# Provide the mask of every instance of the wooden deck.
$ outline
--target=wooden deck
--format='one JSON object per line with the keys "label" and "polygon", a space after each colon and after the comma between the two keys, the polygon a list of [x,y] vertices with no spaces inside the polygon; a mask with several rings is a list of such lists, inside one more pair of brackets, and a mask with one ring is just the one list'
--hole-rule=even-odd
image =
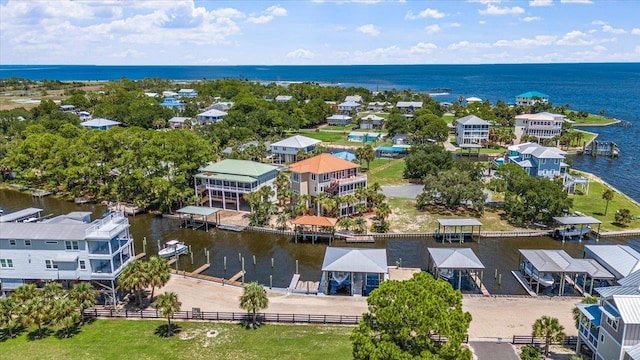
{"label": "wooden deck", "polygon": [[240,271],[231,277],[228,281],[229,282],[237,282],[237,280],[241,278],[245,273],[245,272],[241,270],[242,271]]}
{"label": "wooden deck", "polygon": [[194,272],[178,271],[171,269],[172,273],[178,275],[185,276],[196,279],[218,283],[225,285],[226,284],[234,286],[243,287],[244,285],[243,283],[236,281],[229,280],[206,275],[199,274]]}
{"label": "wooden deck", "polygon": [[374,243],[375,241],[374,237],[369,235],[357,235],[353,236],[345,237],[345,241],[348,243]]}
{"label": "wooden deck", "polygon": [[137,260],[141,259],[145,257],[146,257],[146,253],[142,252],[144,253],[140,253],[136,255],[134,259]]}
{"label": "wooden deck", "polygon": [[219,223],[218,228],[222,230],[227,230],[231,231],[240,232],[244,230],[245,228],[246,227],[242,225],[230,224],[220,224]]}
{"label": "wooden deck", "polygon": [[168,259],[168,263],[170,266],[174,264],[176,264],[174,263],[178,260],[174,257],[172,257]]}
{"label": "wooden deck", "polygon": [[210,267],[210,264],[204,264],[197,269],[193,271],[193,273],[200,274],[205,271]]}
{"label": "wooden deck", "polygon": [[479,277],[472,277],[473,280],[477,288],[479,288],[480,291],[483,296],[489,296],[491,295],[486,288],[484,284]]}
{"label": "wooden deck", "polygon": [[515,271],[511,271],[512,274],[528,293],[531,296],[538,296],[537,293],[530,288],[528,282],[521,272],[519,271],[513,270]]}

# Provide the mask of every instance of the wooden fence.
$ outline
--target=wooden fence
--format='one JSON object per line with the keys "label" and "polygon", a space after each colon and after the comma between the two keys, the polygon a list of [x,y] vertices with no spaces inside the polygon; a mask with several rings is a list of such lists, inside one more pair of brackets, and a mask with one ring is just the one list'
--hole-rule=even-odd
{"label": "wooden fence", "polygon": [[[542,338],[538,338],[528,335],[524,336],[514,335],[512,340],[512,344],[517,345],[532,345],[543,346],[546,341]],[[578,336],[565,336],[561,342],[550,342],[554,345],[575,346],[577,344]]]}

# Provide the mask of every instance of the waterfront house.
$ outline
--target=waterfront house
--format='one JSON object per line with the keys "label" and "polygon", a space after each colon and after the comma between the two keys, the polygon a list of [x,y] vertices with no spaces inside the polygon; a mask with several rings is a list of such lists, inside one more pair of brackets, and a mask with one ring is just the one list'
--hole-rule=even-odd
{"label": "waterfront house", "polygon": [[301,151],[308,154],[314,151],[321,142],[322,141],[299,135],[296,135],[274,143],[270,146],[273,157],[273,161],[276,163],[288,163],[296,161],[298,152]]}
{"label": "waterfront house", "polygon": [[167,97],[158,105],[169,108],[174,108],[180,111],[184,110],[184,103],[183,103],[176,99],[172,97]]}
{"label": "waterfront house", "polygon": [[343,294],[361,296],[367,296],[370,292],[379,287],[380,283],[389,278],[389,268],[387,262],[387,256],[386,249],[367,249],[355,248],[327,247],[322,266],[322,277],[320,283],[320,290],[328,295]]}
{"label": "waterfront house", "polygon": [[386,110],[391,105],[387,102],[369,102],[367,106],[367,109],[371,111],[377,111],[377,112]]}
{"label": "waterfront house", "polygon": [[179,94],[173,91],[163,91],[162,93],[162,97],[166,98],[167,97],[171,97],[178,98],[179,96]]}
{"label": "waterfront house", "polygon": [[100,284],[110,298],[111,303],[115,303],[116,295],[117,278],[128,263],[134,260],[134,242],[129,229],[129,222],[123,212],[113,212],[101,219],[91,222],[91,212],[73,212],[39,222],[0,222],[0,267],[1,293],[5,293],[27,283],[47,281],[61,281],[65,287],[79,281],[89,281]]}
{"label": "waterfront house", "polygon": [[[268,157],[270,154],[270,147],[271,143],[268,141],[261,142],[257,141],[252,141],[244,143],[243,143],[237,146],[236,149],[238,152],[242,153],[250,147],[252,146],[257,147],[262,143],[265,147],[265,153],[264,155]],[[223,156],[228,156],[232,154],[235,148],[230,146],[225,148],[222,152]]]}
{"label": "waterfront house", "polygon": [[563,115],[546,112],[534,114],[523,114],[515,116],[515,131],[516,141],[519,143],[523,135],[533,136],[539,139],[550,139],[561,135],[562,125],[565,119]]}
{"label": "waterfront house", "polygon": [[327,124],[333,126],[344,126],[350,124],[352,121],[352,117],[348,115],[336,114],[326,118]]}
{"label": "waterfront house", "polygon": [[184,98],[194,98],[198,96],[198,92],[196,90],[192,89],[180,89],[178,92],[178,96]]}
{"label": "waterfront house", "polygon": [[220,111],[227,112],[228,112],[231,107],[232,107],[234,103],[232,102],[217,102],[205,109],[208,110],[215,109]]}
{"label": "waterfront house", "polygon": [[287,95],[278,95],[277,97],[276,95],[275,101],[278,102],[282,103],[290,101],[293,99],[293,96]]}
{"label": "waterfront house", "polygon": [[107,130],[115,126],[117,126],[121,124],[120,122],[104,118],[96,118],[94,119],[88,120],[81,123],[79,124],[82,126],[90,129],[101,130]]}
{"label": "waterfront house", "polygon": [[223,120],[224,118],[227,114],[227,112],[222,111],[215,109],[211,109],[197,115],[197,119],[200,124],[203,125],[211,124],[216,123]]}
{"label": "waterfront house", "polygon": [[482,99],[477,97],[469,97],[464,100],[469,104],[478,102],[482,102]]}
{"label": "waterfront house", "polygon": [[[312,199],[323,193],[329,197],[336,196],[354,195],[357,188],[367,188],[367,176],[359,171],[360,165],[354,163],[329,154],[325,153],[292,164],[288,167],[291,174],[291,188],[294,193],[301,195],[309,195]],[[355,213],[355,208],[357,204],[367,200],[359,198],[356,202],[352,203],[341,202],[338,207],[340,216],[343,216]],[[320,216],[320,205],[316,203],[316,213]]]}
{"label": "waterfront house", "polygon": [[513,163],[518,165],[531,176],[537,176],[551,179],[562,178],[564,183],[568,174],[569,165],[564,162],[566,152],[554,147],[547,147],[534,143],[529,142],[517,145],[513,145],[508,148],[507,156],[505,158],[505,163]]}
{"label": "waterfront house", "polygon": [[363,100],[362,96],[360,95],[349,95],[351,96],[346,96],[344,101],[347,102],[353,102],[357,103],[362,104]]}
{"label": "waterfront house", "polygon": [[231,209],[236,211],[245,210],[249,210],[248,203],[243,199],[243,195],[257,191],[264,186],[272,187],[274,195],[271,196],[270,201],[275,200],[275,188],[274,181],[278,173],[278,168],[272,165],[244,160],[226,159],[219,162],[208,165],[199,169],[199,173],[194,176],[195,190],[195,194],[199,197],[201,205],[206,205],[210,207],[219,207],[223,209],[228,209],[230,203],[232,205]]}
{"label": "waterfront house", "polygon": [[599,299],[597,304],[575,304],[580,312],[578,332],[579,336],[576,349],[579,354],[587,347],[595,360],[631,360],[640,359],[640,295],[637,288],[629,289],[635,294],[629,294],[627,290],[620,287],[603,288],[603,294]]}
{"label": "waterfront house", "polygon": [[619,280],[624,278],[636,272],[640,271],[640,253],[627,245],[584,245],[584,257],[596,260],[610,272]]}
{"label": "waterfront house", "polygon": [[458,145],[467,144],[481,144],[484,142],[488,141],[490,123],[474,115],[469,115],[456,120],[456,142]]}
{"label": "waterfront house", "polygon": [[396,105],[396,108],[405,114],[413,114],[416,110],[421,109],[422,109],[423,105],[423,102],[419,101],[398,101]]}
{"label": "waterfront house", "polygon": [[172,118],[168,120],[170,127],[175,129],[178,128],[182,129],[183,128],[190,128],[190,126],[186,126],[187,122],[187,121],[192,125],[193,125],[194,119],[189,117],[172,117]]}
{"label": "waterfront house", "polygon": [[360,109],[361,105],[359,103],[351,101],[349,101],[338,104],[338,110],[341,114],[346,115],[351,115],[353,111],[357,111],[356,112]]}
{"label": "waterfront house", "polygon": [[348,141],[357,142],[361,142],[365,143],[370,142],[375,142],[383,139],[384,134],[375,132],[359,132],[353,131],[348,134]]}
{"label": "waterfront house", "polygon": [[360,128],[363,129],[381,129],[385,121],[386,120],[382,117],[376,116],[377,115],[370,114],[360,119]]}
{"label": "waterfront house", "polygon": [[549,96],[545,94],[535,91],[530,91],[516,96],[516,100],[515,104],[518,106],[532,106],[538,102],[542,103],[547,104],[549,100]]}
{"label": "waterfront house", "polygon": [[60,111],[67,113],[75,113],[76,111],[76,107],[73,105],[60,105]]}

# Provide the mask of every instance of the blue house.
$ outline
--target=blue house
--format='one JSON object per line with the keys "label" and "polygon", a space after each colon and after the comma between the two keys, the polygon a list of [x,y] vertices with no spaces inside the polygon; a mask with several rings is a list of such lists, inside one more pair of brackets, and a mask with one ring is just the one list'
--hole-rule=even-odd
{"label": "blue house", "polygon": [[178,95],[179,97],[190,98],[194,98],[198,96],[198,94],[196,90],[192,89],[181,89],[178,91]]}
{"label": "blue house", "polygon": [[183,103],[176,99],[172,97],[168,97],[163,100],[163,102],[159,104],[160,106],[172,108],[176,108],[180,111],[184,110],[184,103]]}
{"label": "blue house", "polygon": [[510,146],[508,149],[508,153],[505,159],[505,163],[515,163],[525,170],[531,176],[536,176],[551,179],[562,178],[564,182],[567,178],[569,165],[563,162],[565,158],[566,152],[554,147],[547,147],[534,143],[527,142],[522,144]]}

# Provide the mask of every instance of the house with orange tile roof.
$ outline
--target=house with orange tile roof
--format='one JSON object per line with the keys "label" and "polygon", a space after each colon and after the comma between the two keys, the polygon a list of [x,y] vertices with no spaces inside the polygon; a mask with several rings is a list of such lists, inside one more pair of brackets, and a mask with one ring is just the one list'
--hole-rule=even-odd
{"label": "house with orange tile roof", "polygon": [[[360,165],[334,156],[327,153],[323,153],[314,157],[294,163],[288,166],[291,173],[291,187],[294,192],[301,195],[308,195],[312,198],[316,198],[320,194],[324,194],[329,197],[354,195],[357,188],[367,188],[367,175],[360,173]],[[339,215],[344,216],[355,213],[356,204],[366,201],[365,199],[359,199],[354,203],[348,204],[345,202],[339,204]],[[319,214],[319,209],[316,203],[316,213]]]}

